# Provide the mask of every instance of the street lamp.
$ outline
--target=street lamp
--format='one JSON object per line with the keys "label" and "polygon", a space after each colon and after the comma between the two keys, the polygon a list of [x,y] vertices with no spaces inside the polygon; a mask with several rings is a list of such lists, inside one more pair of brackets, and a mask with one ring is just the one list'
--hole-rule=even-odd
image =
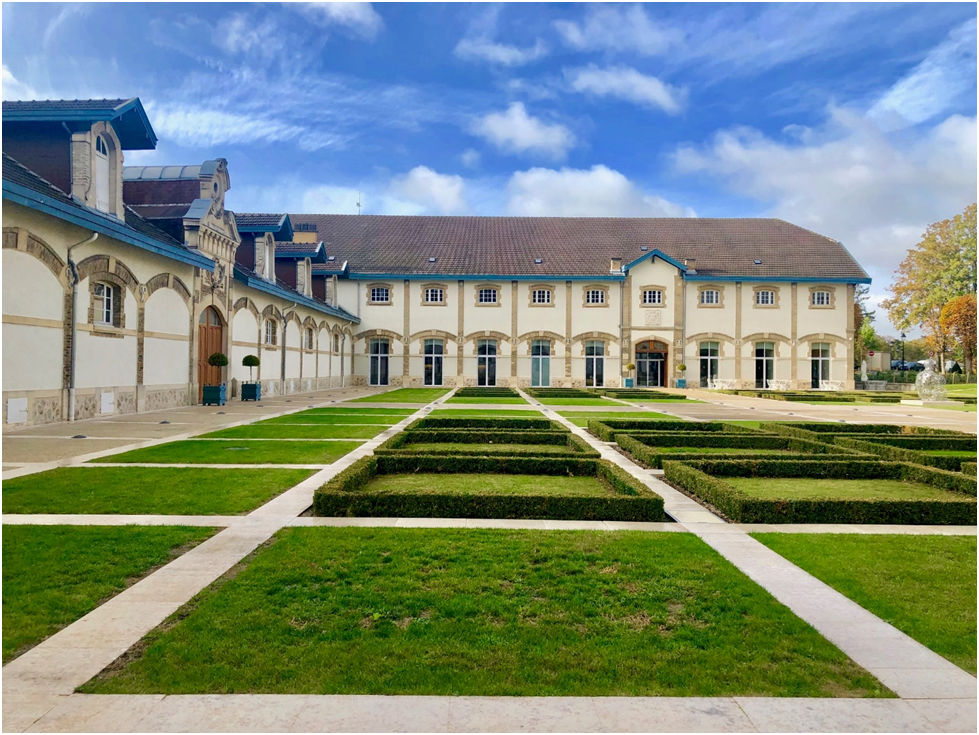
{"label": "street lamp", "polygon": [[905,361],[905,344],[906,336],[903,330],[900,335],[902,342],[902,372],[906,368]]}

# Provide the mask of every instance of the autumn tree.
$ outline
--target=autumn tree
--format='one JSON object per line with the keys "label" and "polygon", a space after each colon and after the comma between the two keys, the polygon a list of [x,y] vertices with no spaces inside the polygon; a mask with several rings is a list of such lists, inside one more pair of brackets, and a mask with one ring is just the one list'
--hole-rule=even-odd
{"label": "autumn tree", "polygon": [[946,334],[950,335],[959,345],[962,351],[966,374],[972,374],[977,344],[977,298],[974,293],[964,295],[951,300],[943,307],[940,317],[940,325]]}
{"label": "autumn tree", "polygon": [[883,342],[877,335],[873,325],[875,318],[875,312],[868,309],[867,304],[869,297],[869,288],[865,286],[857,286],[854,297],[854,322],[853,326],[855,336],[854,353],[855,367],[858,367],[867,356],[868,351],[881,349]]}
{"label": "autumn tree", "polygon": [[961,215],[928,226],[921,242],[911,249],[898,268],[893,284],[888,288],[893,297],[882,302],[893,324],[903,330],[916,326],[921,327],[937,354],[944,355],[950,343],[950,335],[942,324],[941,315],[946,304],[960,296],[976,293],[977,241],[976,237],[977,205],[972,203]]}

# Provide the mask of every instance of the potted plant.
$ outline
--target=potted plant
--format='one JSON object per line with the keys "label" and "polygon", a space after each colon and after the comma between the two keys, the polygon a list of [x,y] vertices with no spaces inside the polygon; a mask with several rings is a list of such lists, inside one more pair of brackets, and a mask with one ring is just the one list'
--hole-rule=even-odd
{"label": "potted plant", "polygon": [[256,401],[261,400],[261,383],[252,381],[252,370],[260,364],[259,358],[254,355],[246,355],[242,361],[242,365],[249,368],[249,382],[243,383],[241,393],[241,400],[252,400]]}
{"label": "potted plant", "polygon": [[[202,405],[225,405],[226,401],[226,384],[222,383],[218,385],[205,385],[203,388],[203,394]],[[217,352],[210,355],[207,361],[210,366],[222,368],[228,366],[228,360],[227,355]]]}
{"label": "potted plant", "polygon": [[[676,388],[686,388],[686,380],[682,377],[678,377],[676,380]],[[677,371],[681,376],[688,367],[683,363],[680,363],[675,366]]]}
{"label": "potted plant", "polygon": [[630,362],[625,366],[627,371],[630,373],[630,376],[625,378],[625,388],[633,388],[633,379],[631,376],[632,371],[635,370],[635,364]]}

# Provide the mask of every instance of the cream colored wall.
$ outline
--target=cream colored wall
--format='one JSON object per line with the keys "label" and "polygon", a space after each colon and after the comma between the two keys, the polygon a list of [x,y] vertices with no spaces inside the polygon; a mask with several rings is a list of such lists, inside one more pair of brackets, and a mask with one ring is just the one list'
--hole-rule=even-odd
{"label": "cream colored wall", "polygon": [[[822,333],[828,333],[842,336],[846,334],[847,325],[847,288],[845,284],[824,285],[804,283],[799,285],[798,328],[799,336]],[[810,303],[810,287],[818,285],[820,289],[829,291],[834,294],[834,306],[830,309],[818,307],[812,307]]]}
{"label": "cream colored wall", "polygon": [[[232,379],[242,382],[249,382],[249,368],[242,365],[242,361],[246,355],[253,355],[261,357],[257,348],[258,332],[258,321],[249,309],[241,309],[232,317],[231,326],[233,333],[233,340],[229,357],[229,366]],[[260,374],[264,377],[264,364],[251,370],[251,380],[257,380]],[[279,377],[277,369],[274,377]]]}
{"label": "cream colored wall", "polygon": [[144,384],[148,387],[156,385],[188,384],[190,353],[190,343],[187,339],[183,341],[145,337],[144,342]]}
{"label": "cream colored wall", "polygon": [[3,326],[3,391],[10,392],[41,390],[60,390],[62,385],[62,371],[63,331],[59,329],[25,326],[5,322]]}

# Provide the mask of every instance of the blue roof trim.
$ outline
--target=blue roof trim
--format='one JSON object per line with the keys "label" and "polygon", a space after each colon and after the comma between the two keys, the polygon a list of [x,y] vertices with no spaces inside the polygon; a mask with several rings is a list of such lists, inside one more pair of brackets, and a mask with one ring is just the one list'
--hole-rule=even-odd
{"label": "blue roof trim", "polygon": [[613,274],[589,276],[521,275],[496,275],[492,274],[478,275],[465,275],[440,273],[434,274],[399,274],[377,273],[350,273],[346,276],[353,280],[397,279],[406,280],[447,280],[494,281],[625,281],[625,274]]}
{"label": "blue roof trim", "polygon": [[254,274],[250,275],[248,271],[235,264],[234,271],[234,278],[246,286],[310,308],[316,311],[359,324],[360,318],[351,314],[340,308],[334,307],[285,288],[264,279]]}
{"label": "blue roof trim", "polygon": [[215,266],[212,260],[201,254],[156,240],[130,227],[117,218],[76,203],[70,204],[58,200],[4,179],[2,183],[3,198],[29,208],[58,218],[87,229],[92,230],[150,252],[212,272]]}
{"label": "blue roof trim", "polygon": [[699,274],[684,274],[684,280],[695,281],[753,282],[784,282],[807,283],[836,283],[859,284],[869,284],[873,281],[870,277],[860,279],[833,277],[791,277],[787,276],[769,277],[747,275],[743,276],[712,276]]}
{"label": "blue roof trim", "polygon": [[4,111],[2,119],[13,122],[46,121],[82,122],[119,121],[117,125],[113,125],[124,150],[146,150],[155,149],[158,139],[139,98],[135,97],[113,109],[92,110],[79,109],[75,110],[55,109],[42,111],[20,110]]}
{"label": "blue roof trim", "polygon": [[631,268],[650,258],[658,257],[683,272],[687,271],[687,266],[680,262],[666,255],[658,249],[653,249],[640,257],[623,266],[623,271],[626,272]]}

